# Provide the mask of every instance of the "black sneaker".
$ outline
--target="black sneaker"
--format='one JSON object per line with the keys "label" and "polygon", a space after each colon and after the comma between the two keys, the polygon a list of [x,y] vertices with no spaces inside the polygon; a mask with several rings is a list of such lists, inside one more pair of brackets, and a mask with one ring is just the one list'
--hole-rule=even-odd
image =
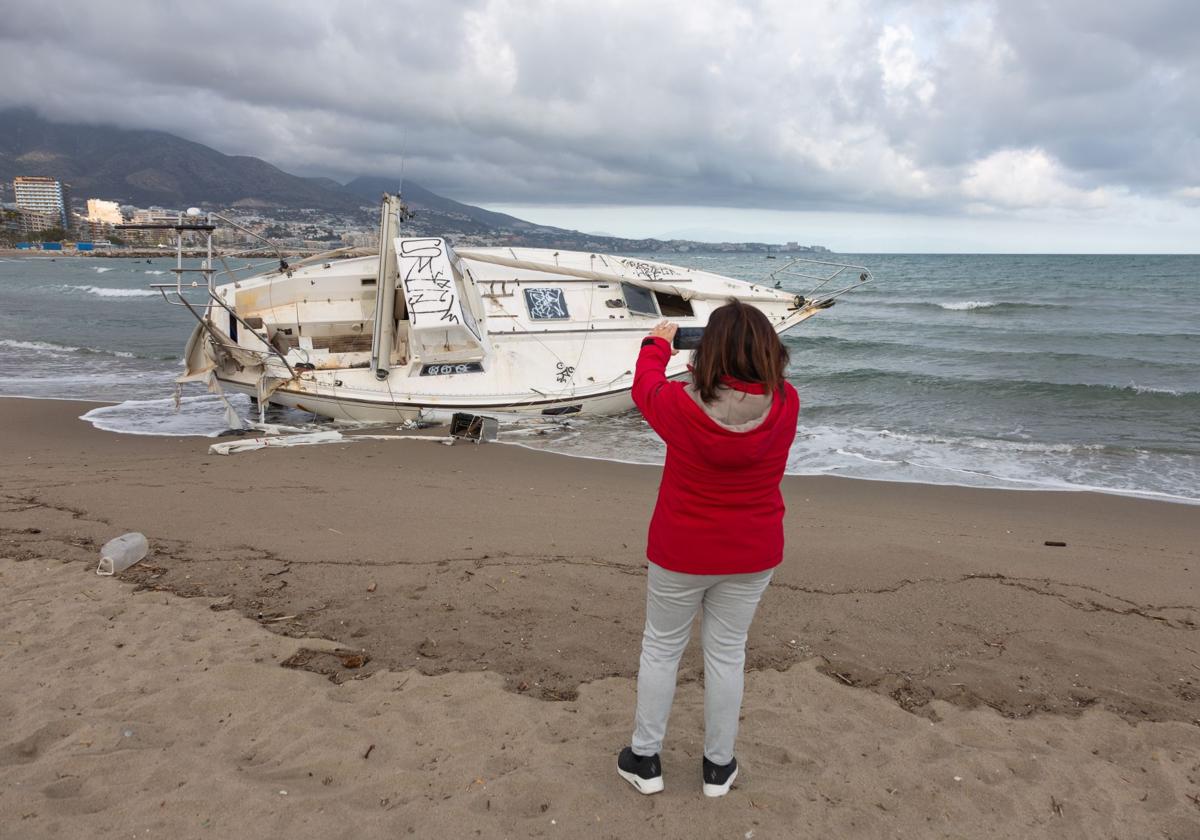
{"label": "black sneaker", "polygon": [[736,758],[732,759],[728,765],[717,765],[705,757],[703,761],[702,777],[703,781],[703,794],[708,797],[722,797],[728,792],[738,773],[738,767]]}
{"label": "black sneaker", "polygon": [[618,774],[632,785],[639,792],[647,795],[661,792],[664,788],[660,759],[658,754],[648,757],[639,756],[634,753],[631,747],[625,747],[620,753],[618,759]]}

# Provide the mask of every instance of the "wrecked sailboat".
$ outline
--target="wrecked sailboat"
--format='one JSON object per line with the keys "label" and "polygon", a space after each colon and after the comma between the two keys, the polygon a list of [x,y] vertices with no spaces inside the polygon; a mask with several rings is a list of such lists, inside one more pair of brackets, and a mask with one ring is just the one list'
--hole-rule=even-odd
{"label": "wrecked sailboat", "polygon": [[[365,256],[346,248],[290,264],[281,257],[269,270],[241,277],[212,251],[212,233],[221,217],[193,210],[175,226],[181,243],[185,235],[205,237],[207,253],[199,268],[185,268],[179,246],[175,283],[155,285],[171,303],[187,307],[198,321],[185,352],[186,371],[179,381],[201,381],[268,402],[339,420],[366,422],[445,420],[455,413],[539,415],[612,414],[630,410],[633,369],[641,339],[664,317],[684,327],[703,328],[712,310],[734,297],[762,310],[780,334],[833,304],[838,296],[872,279],[862,267],[816,262],[816,275],[795,260],[772,274],[766,284],[754,284],[708,272],[646,260],[582,252],[524,248],[454,248],[442,238],[400,236],[404,207],[396,196],[383,197],[379,254]],[[798,277],[818,280],[817,292],[848,276],[850,284],[824,293],[800,295],[780,288],[783,280]],[[673,356],[666,374],[673,379],[687,376],[687,353]]]}

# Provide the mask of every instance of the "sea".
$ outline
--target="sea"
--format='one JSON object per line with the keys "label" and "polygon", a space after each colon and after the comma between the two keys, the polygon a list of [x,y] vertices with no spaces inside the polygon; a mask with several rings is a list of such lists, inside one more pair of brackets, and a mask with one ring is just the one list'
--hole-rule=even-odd
{"label": "sea", "polygon": [[[1019,489],[1089,490],[1200,504],[1200,256],[942,255],[860,254],[829,258],[868,267],[876,279],[785,335],[791,359],[788,375],[803,405],[787,472],[879,480]],[[185,309],[169,306],[149,284],[171,280],[168,260],[36,256],[0,259],[0,395],[116,402],[88,413],[87,420],[115,434],[214,435],[226,428],[219,400],[190,385],[176,411],[173,382],[193,320]],[[538,429],[513,429],[509,441],[581,457],[661,464],[664,447],[636,412],[617,417],[573,419]],[[809,283],[789,275],[770,276],[788,261],[749,254],[672,254],[666,261],[805,293]],[[294,423],[316,421],[293,410],[283,420]],[[236,396],[235,405],[249,417],[250,401]]]}

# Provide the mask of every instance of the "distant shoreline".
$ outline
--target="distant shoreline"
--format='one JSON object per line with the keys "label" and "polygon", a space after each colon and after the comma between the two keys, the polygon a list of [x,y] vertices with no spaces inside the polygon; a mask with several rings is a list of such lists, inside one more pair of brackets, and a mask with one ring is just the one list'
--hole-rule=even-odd
{"label": "distant shoreline", "polygon": [[[58,251],[54,250],[0,248],[0,257],[35,257],[44,258],[48,256],[54,259],[61,258],[147,259],[152,258],[174,258],[176,254],[174,249],[141,249],[113,251],[104,250],[86,251],[78,251],[74,249]],[[322,252],[312,252],[281,249],[284,257],[311,256]],[[240,252],[239,257],[243,256],[252,258],[271,257],[275,256],[274,252]],[[194,259],[206,256],[205,250],[186,250],[182,252],[185,258]]]}
{"label": "distant shoreline", "polygon": [[[669,257],[690,254],[741,254],[749,256],[759,255],[766,259],[776,259],[785,262],[790,259],[799,258],[813,259],[835,257],[837,253],[830,251],[771,251],[731,249],[721,247],[721,243],[713,243],[710,248],[691,246],[688,251],[660,250],[647,251],[640,248],[613,250],[602,248],[584,248],[566,249],[615,255],[651,253],[663,261],[669,261]],[[79,251],[73,248],[60,250],[0,248],[0,257],[44,257],[48,255],[54,258],[95,258],[118,259],[175,258],[175,248],[151,249],[147,248],[133,249]],[[279,250],[286,258],[314,256],[326,252],[318,250],[302,250],[284,247]],[[260,258],[276,256],[275,251],[259,251],[239,252],[238,257]],[[194,259],[206,256],[205,249],[186,249],[182,252],[185,258]],[[513,247],[536,247],[520,245]],[[484,247],[504,247],[497,245]]]}

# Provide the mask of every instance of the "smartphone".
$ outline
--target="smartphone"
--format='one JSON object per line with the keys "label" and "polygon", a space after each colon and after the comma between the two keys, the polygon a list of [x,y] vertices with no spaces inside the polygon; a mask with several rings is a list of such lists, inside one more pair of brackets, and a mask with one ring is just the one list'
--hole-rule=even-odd
{"label": "smartphone", "polygon": [[682,350],[692,350],[698,347],[704,331],[704,327],[682,327],[677,330],[673,340],[673,345],[675,349]]}

